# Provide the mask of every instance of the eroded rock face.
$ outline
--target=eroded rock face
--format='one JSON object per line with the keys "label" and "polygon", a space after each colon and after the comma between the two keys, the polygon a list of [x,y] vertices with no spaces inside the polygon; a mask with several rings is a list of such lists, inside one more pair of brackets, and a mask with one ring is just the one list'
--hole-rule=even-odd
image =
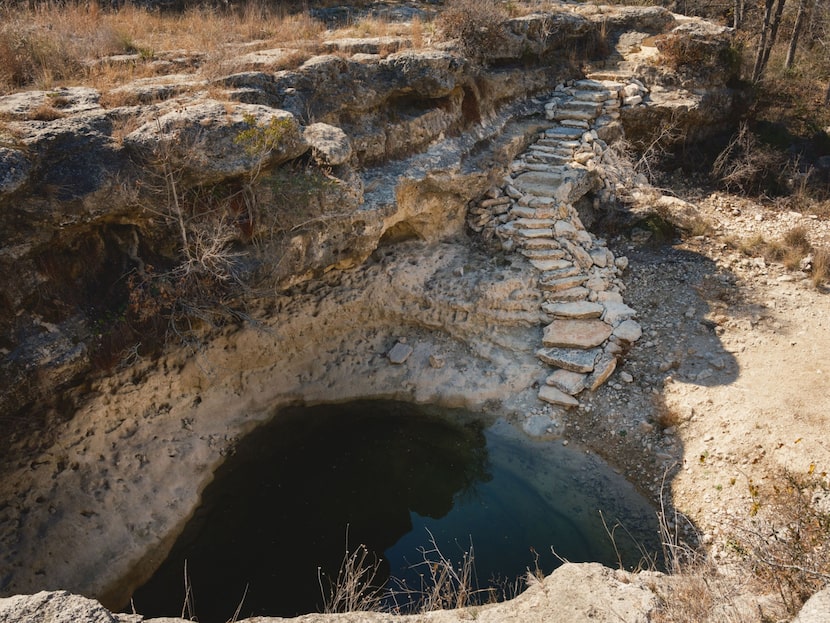
{"label": "eroded rock face", "polygon": [[[527,623],[566,621],[570,623],[615,623],[621,620],[631,623],[646,623],[657,608],[657,597],[653,591],[659,588],[662,575],[654,573],[633,574],[622,571],[613,571],[598,564],[576,564],[566,563],[545,579],[531,581],[528,589],[511,601],[455,610],[437,611],[417,615],[399,616],[368,612],[357,612],[345,614],[309,614],[295,620],[307,623],[366,623],[399,620],[403,623],[418,621],[445,623],[471,620],[496,623],[511,620],[520,620]],[[62,592],[52,593],[41,592],[35,595],[0,600],[0,622],[51,623],[129,623],[143,619],[132,615],[112,614],[92,600]],[[290,619],[266,617],[244,619],[239,623],[279,623]],[[147,623],[157,622],[180,623],[184,619],[146,619]],[[63,610],[53,608],[62,606]]]}
{"label": "eroded rock face", "polygon": [[[124,137],[124,145],[138,156],[150,160],[152,166],[157,163],[201,184],[211,184],[242,176],[258,168],[269,168],[297,158],[306,152],[309,147],[294,116],[286,111],[250,104],[231,104],[207,100],[169,112],[143,125]],[[250,138],[245,132],[255,132]]]}
{"label": "eroded rock face", "polygon": [[[633,311],[623,305],[618,276],[626,264],[585,228],[576,206],[585,199],[598,208],[631,192],[619,169],[604,160],[608,143],[622,134],[627,119],[665,106],[628,65],[619,81],[597,77],[580,85],[552,60],[555,51],[593,33],[610,19],[615,42],[636,24],[638,41],[675,26],[676,17],[656,8],[595,13],[585,9],[512,20],[492,68],[478,67],[451,50],[407,50],[383,58],[320,56],[291,71],[237,73],[209,81],[152,79],[117,93],[122,105],[106,109],[99,94],[88,89],[0,97],[0,111],[10,114],[0,150],[0,270],[3,274],[0,350],[0,411],[49,420],[48,435],[5,441],[37,458],[7,466],[1,491],[10,504],[0,508],[1,593],[68,588],[117,604],[156,567],[197,502],[202,488],[235,441],[283,405],[376,396],[521,415],[540,399],[566,407],[612,374],[618,354],[640,337]],[[149,334],[131,343],[133,360],[98,363],[109,320],[133,309],[150,274],[181,275],[182,257],[193,253],[188,222],[221,213],[222,250],[232,250],[245,285],[243,312],[260,326],[198,329],[199,354],[171,349],[161,356],[140,349]],[[589,323],[591,339],[564,342],[553,334],[574,323]],[[273,142],[251,152],[241,139],[252,129],[254,141],[273,126]],[[518,111],[532,118],[510,136],[510,116]],[[38,120],[30,116],[51,100],[56,110]],[[172,491],[171,503],[158,509],[158,490]],[[388,355],[406,336],[407,355]],[[473,246],[466,223],[476,243],[494,243],[486,253]],[[198,238],[218,223],[207,220]]]}

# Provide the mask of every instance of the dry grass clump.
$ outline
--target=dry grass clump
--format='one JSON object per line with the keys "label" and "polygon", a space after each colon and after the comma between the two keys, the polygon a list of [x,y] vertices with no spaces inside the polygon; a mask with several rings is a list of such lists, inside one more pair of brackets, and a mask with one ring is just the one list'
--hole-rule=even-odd
{"label": "dry grass clump", "polygon": [[812,465],[806,475],[782,471],[770,486],[762,489],[750,479],[748,484],[750,499],[745,516],[735,518],[725,544],[732,557],[726,565],[717,566],[703,549],[680,538],[681,526],[691,523],[682,514],[675,512],[670,516],[663,501],[659,515],[665,560],[670,575],[665,582],[655,582],[652,588],[659,599],[659,608],[652,619],[657,623],[765,623],[769,621],[789,620],[810,596],[830,583],[830,487],[825,473],[817,477]]}
{"label": "dry grass clump", "polygon": [[729,546],[753,575],[767,586],[774,588],[787,612],[793,616],[810,596],[830,583],[830,487],[824,474],[817,476],[812,465],[806,476],[783,470],[771,485],[763,489],[753,483],[749,483],[751,501],[747,519],[734,527]]}
{"label": "dry grass clump", "polygon": [[69,4],[60,6],[44,3],[35,5],[33,9],[13,8],[0,8],[0,92],[31,85],[48,88],[59,81],[74,78],[83,74],[85,59],[126,52],[128,48],[125,40],[112,25],[106,14],[101,11],[96,4],[82,5]]}
{"label": "dry grass clump", "polygon": [[830,280],[830,248],[826,247],[822,247],[815,250],[813,257],[811,277],[814,286],[818,287]]}
{"label": "dry grass clump", "polygon": [[502,40],[502,24],[508,16],[506,9],[497,0],[449,0],[437,19],[438,30],[445,39],[457,39],[466,55],[472,58],[480,60],[487,57],[489,52]]}
{"label": "dry grass clump", "polygon": [[765,261],[781,263],[788,269],[792,271],[802,270],[809,273],[812,281],[817,288],[830,278],[830,249],[825,247],[815,248],[809,240],[808,232],[805,227],[799,226],[789,230],[781,239],[769,241],[760,233],[745,239],[731,242],[735,247],[746,255],[754,257],[762,257]]}
{"label": "dry grass clump", "polygon": [[[31,87],[44,89],[68,82],[80,82],[111,86],[170,69],[162,63],[155,63],[164,52],[175,51],[184,56],[192,55],[195,63],[202,65],[218,62],[239,51],[230,47],[253,42],[258,47],[276,47],[281,43],[307,47],[318,41],[326,26],[306,13],[288,13],[282,5],[272,5],[252,0],[242,5],[223,10],[206,7],[195,7],[180,13],[160,13],[129,4],[116,10],[103,10],[97,3],[80,4],[43,2],[29,8],[25,5],[0,7],[0,93]],[[110,62],[108,57],[132,53],[136,58]]]}
{"label": "dry grass clump", "polygon": [[[342,28],[337,29],[326,38],[330,39],[357,38],[394,36],[407,36],[412,33],[414,22],[405,22],[391,21],[383,17],[367,16],[354,23]],[[422,23],[418,20],[419,28]]]}

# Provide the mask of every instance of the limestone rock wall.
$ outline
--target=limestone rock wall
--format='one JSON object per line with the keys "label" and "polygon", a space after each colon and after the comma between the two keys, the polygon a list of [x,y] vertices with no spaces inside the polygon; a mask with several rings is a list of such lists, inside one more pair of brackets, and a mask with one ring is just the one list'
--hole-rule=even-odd
{"label": "limestone rock wall", "polygon": [[[5,466],[4,494],[15,503],[1,508],[2,594],[48,585],[121,599],[128,584],[146,576],[197,503],[199,493],[235,437],[249,431],[281,404],[374,396],[475,406],[512,402],[521,411],[535,382],[544,387],[531,395],[566,408],[613,371],[617,355],[639,337],[634,313],[621,302],[624,258],[616,258],[585,227],[578,209],[586,203],[598,210],[633,190],[607,149],[641,111],[665,108],[655,83],[635,70],[645,62],[630,60],[651,36],[675,32],[678,18],[658,8],[601,9],[568,5],[554,13],[509,20],[484,65],[472,63],[454,49],[406,50],[384,57],[364,54],[316,56],[294,71],[240,71],[218,78],[181,74],[142,80],[106,95],[84,86],[0,97],[0,275],[0,404],[2,439],[13,455],[39,458]],[[192,251],[213,238],[230,256],[204,295],[267,329],[197,326],[197,350],[145,351],[153,326],[152,295],[175,296],[177,282],[140,281],[150,274],[197,274],[214,257]],[[584,83],[566,60],[574,50],[599,57],[603,65]],[[177,493],[177,504],[144,517],[158,486]],[[701,116],[694,101],[671,115],[698,124]],[[95,533],[101,548],[78,552],[77,544]],[[141,518],[114,524],[106,519],[112,512]],[[556,368],[537,380],[538,358]],[[146,311],[136,333],[136,295]],[[405,344],[403,359],[386,355],[398,343]],[[49,120],[36,112],[59,101]],[[134,331],[119,351],[118,331]],[[97,458],[114,453],[111,466]]]}
{"label": "limestone rock wall", "polygon": [[[464,58],[450,42],[441,49],[402,50],[386,57],[362,52],[314,57],[295,70],[270,71],[268,50],[227,65],[231,74],[212,79],[193,73],[141,79],[105,94],[90,87],[65,87],[0,97],[0,229],[0,272],[7,277],[0,292],[1,412],[12,414],[27,410],[33,421],[70,415],[74,398],[58,407],[53,399],[99,366],[117,339],[107,328],[131,306],[129,278],[151,266],[156,272],[168,270],[181,260],[184,245],[171,191],[198,197],[207,211],[215,197],[227,198],[224,240],[238,251],[242,278],[280,289],[331,270],[358,266],[380,245],[410,238],[435,240],[463,233],[467,201],[483,194],[530,139],[498,142],[513,115],[541,114],[542,106],[527,97],[547,92],[577,71],[568,64],[574,54],[585,54],[597,79],[615,78],[625,85],[617,108],[598,100],[546,99],[548,116],[576,115],[583,125],[594,124],[597,141],[568,155],[568,141],[551,145],[558,137],[536,141],[528,166],[570,159],[568,180],[559,180],[557,194],[590,195],[601,202],[623,198],[627,190],[606,177],[579,171],[602,142],[612,142],[625,131],[629,139],[645,141],[665,117],[687,126],[688,134],[730,117],[735,99],[729,88],[728,32],[654,8],[606,8],[566,5],[562,10],[508,20],[477,62]],[[255,154],[238,138],[253,127],[278,129],[279,140]],[[658,48],[667,54],[684,45],[709,59],[702,67],[687,63],[661,64]],[[256,65],[256,71],[233,72],[233,68]],[[43,107],[55,110],[44,119]],[[496,230],[487,225],[485,238]]]}

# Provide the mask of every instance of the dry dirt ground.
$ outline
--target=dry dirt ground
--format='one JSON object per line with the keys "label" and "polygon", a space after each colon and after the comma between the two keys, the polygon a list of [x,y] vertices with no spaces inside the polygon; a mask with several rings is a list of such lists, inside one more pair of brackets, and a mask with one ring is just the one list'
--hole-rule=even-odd
{"label": "dry dirt ground", "polygon": [[570,413],[565,424],[566,435],[581,441],[616,464],[631,479],[658,498],[661,493],[691,520],[688,531],[700,533],[716,558],[725,556],[724,547],[733,527],[765,502],[758,490],[782,482],[782,469],[804,476],[819,476],[827,484],[830,460],[830,290],[815,287],[807,275],[741,252],[736,243],[760,234],[767,240],[778,240],[795,227],[804,227],[813,246],[830,246],[830,223],[825,219],[768,206],[721,193],[701,194],[689,200],[710,228],[706,235],[660,240],[636,228],[608,240],[616,255],[625,254],[632,260],[627,277],[626,303],[638,310],[644,334],[607,385],[596,392],[585,407]]}

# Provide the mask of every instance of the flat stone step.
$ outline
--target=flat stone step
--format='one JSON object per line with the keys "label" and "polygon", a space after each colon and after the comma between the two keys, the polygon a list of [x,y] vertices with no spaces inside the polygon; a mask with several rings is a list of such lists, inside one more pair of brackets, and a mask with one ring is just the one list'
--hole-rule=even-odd
{"label": "flat stone step", "polygon": [[[580,273],[568,277],[564,277],[557,279],[552,279],[544,280],[539,282],[539,288],[545,291],[560,293],[580,287],[588,278],[584,275]],[[585,289],[586,295],[587,297],[587,289]]]}
{"label": "flat stone step", "polygon": [[545,347],[573,348],[585,350],[602,345],[611,335],[612,329],[608,324],[600,320],[594,319],[581,320],[577,319],[557,319],[550,323],[544,330],[542,342]]}
{"label": "flat stone step", "polygon": [[524,245],[523,248],[527,250],[541,250],[543,249],[558,250],[562,248],[558,241],[551,236],[547,239],[543,238],[533,239],[524,241]]}
{"label": "flat stone step", "polygon": [[527,194],[552,197],[552,193],[564,180],[565,176],[563,172],[551,170],[552,171],[529,171],[521,174],[515,178],[514,185],[521,191]]}
{"label": "flat stone step", "polygon": [[530,150],[527,155],[528,160],[535,159],[546,164],[559,165],[565,165],[570,163],[573,159],[571,156],[554,154],[553,153]]}
{"label": "flat stone step", "polygon": [[539,202],[535,199],[530,202],[530,207],[536,211],[536,218],[560,219],[562,212],[562,208],[553,202]]}
{"label": "flat stone step", "polygon": [[555,141],[552,145],[548,145],[540,142],[540,141],[545,139],[541,139],[535,143],[531,144],[528,149],[531,151],[537,151],[546,153],[550,153],[554,154],[560,152],[559,143]]}
{"label": "flat stone step", "polygon": [[581,100],[569,100],[558,107],[555,112],[554,116],[558,119],[590,119],[598,116],[602,107],[602,102],[593,102]]}
{"label": "flat stone step", "polygon": [[553,237],[553,229],[543,228],[545,229],[521,229],[517,230],[519,235],[523,238],[533,239],[538,238],[549,238]]}
{"label": "flat stone step", "polygon": [[540,388],[538,395],[539,399],[551,404],[558,406],[563,406],[567,408],[577,407],[579,404],[578,400],[553,386],[545,385]]}
{"label": "flat stone step", "polygon": [[552,138],[542,138],[533,143],[536,145],[540,145],[562,149],[574,149],[580,147],[581,143],[580,141],[568,139],[562,139],[560,140]]}
{"label": "flat stone step", "polygon": [[575,140],[579,140],[584,133],[574,128],[569,128],[561,126],[556,126],[545,131],[545,137],[551,139]]}
{"label": "flat stone step", "polygon": [[[601,113],[600,108],[598,105],[595,110],[586,108],[581,109],[575,108],[561,109],[556,111],[554,118],[559,121],[568,120],[575,120],[592,121]],[[581,128],[572,128],[577,130]]]}
{"label": "flat stone step", "polygon": [[581,301],[587,299],[589,292],[587,288],[579,286],[574,287],[562,290],[545,292],[544,295],[547,302],[568,302]]}
{"label": "flat stone step", "polygon": [[551,197],[542,197],[530,196],[528,200],[528,206],[538,210],[546,209],[550,210],[556,208],[558,215],[558,209],[556,206],[556,200]]}
{"label": "flat stone step", "polygon": [[519,218],[514,221],[515,226],[520,229],[550,229],[555,225],[555,221],[551,219],[529,218]]}
{"label": "flat stone step", "polygon": [[558,369],[546,378],[546,385],[552,386],[569,395],[576,395],[585,389],[587,376],[586,374],[563,369]]}
{"label": "flat stone step", "polygon": [[561,348],[544,348],[536,351],[536,356],[546,364],[574,372],[581,373],[589,373],[594,370],[595,362],[602,353],[602,349],[597,348],[588,350],[584,350]]}
{"label": "flat stone step", "polygon": [[542,310],[551,315],[557,317],[573,319],[584,319],[599,318],[602,314],[605,308],[602,304],[585,301],[577,302],[563,302],[557,303],[547,302],[542,304]]}
{"label": "flat stone step", "polygon": [[[587,120],[567,119],[563,119],[560,121],[563,126],[570,127],[579,128],[585,130],[590,129],[590,125]],[[592,116],[591,119],[596,118]]]}
{"label": "flat stone step", "polygon": [[595,102],[603,102],[613,96],[612,92],[604,88],[594,89],[575,90],[573,94],[574,99],[579,100]]}
{"label": "flat stone step", "polygon": [[525,206],[518,205],[513,207],[510,211],[511,215],[518,219],[525,218],[537,218],[537,211],[535,207]]}
{"label": "flat stone step", "polygon": [[604,90],[608,91],[617,92],[621,90],[625,85],[619,81],[621,74],[610,72],[598,72],[590,75],[587,79],[579,80],[574,83],[574,88],[582,90],[595,90],[600,91]]}
{"label": "flat stone step", "polygon": [[573,261],[568,261],[568,264],[558,268],[556,268],[546,271],[540,276],[539,281],[542,282],[554,281],[562,278],[574,276],[582,272],[580,268],[574,265]]}
{"label": "flat stone step", "polygon": [[[550,258],[552,259],[529,259],[532,266],[541,272],[553,271],[571,268],[574,266],[570,260]],[[579,271],[578,267],[576,270]]]}
{"label": "flat stone step", "polygon": [[563,258],[566,254],[561,249],[553,248],[543,248],[535,249],[521,248],[520,253],[529,260],[558,260]]}

